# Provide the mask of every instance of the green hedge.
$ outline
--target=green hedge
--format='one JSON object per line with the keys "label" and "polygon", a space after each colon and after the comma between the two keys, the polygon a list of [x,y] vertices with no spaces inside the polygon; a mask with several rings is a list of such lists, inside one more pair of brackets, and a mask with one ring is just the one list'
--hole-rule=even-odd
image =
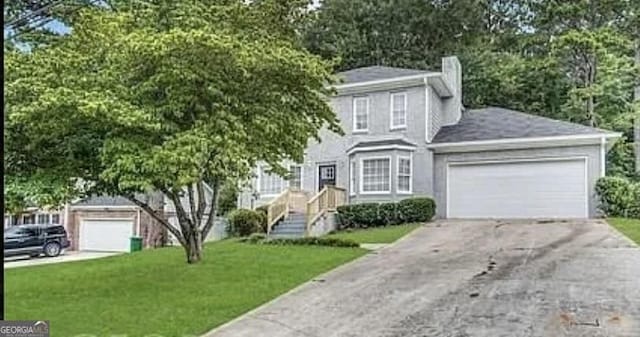
{"label": "green hedge", "polygon": [[320,246],[343,247],[354,248],[360,245],[354,241],[336,238],[318,237],[285,238],[270,238],[261,233],[254,233],[242,241],[245,242],[255,244],[282,245],[313,245]]}
{"label": "green hedge", "polygon": [[229,212],[228,219],[227,232],[229,236],[247,236],[256,233],[264,232],[262,223],[266,221],[266,216],[259,212],[247,209],[239,209]]}
{"label": "green hedge", "polygon": [[350,228],[363,228],[390,225],[411,222],[425,222],[431,220],[435,214],[435,202],[430,198],[422,197],[405,199],[397,203],[366,203],[340,206],[337,210],[339,223],[341,229]]}
{"label": "green hedge", "polygon": [[600,201],[599,207],[606,216],[615,217],[619,217],[640,218],[640,183],[632,181],[626,178],[620,177],[603,177],[598,180],[596,184],[596,192],[599,197]]}

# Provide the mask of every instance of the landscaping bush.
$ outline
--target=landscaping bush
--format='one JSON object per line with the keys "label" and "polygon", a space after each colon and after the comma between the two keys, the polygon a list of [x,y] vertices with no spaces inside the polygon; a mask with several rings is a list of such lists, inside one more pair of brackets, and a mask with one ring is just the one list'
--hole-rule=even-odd
{"label": "landscaping bush", "polygon": [[623,217],[640,218],[640,183],[635,183],[628,179],[620,177],[603,177],[598,180],[596,184],[596,192],[600,199],[600,203],[599,207],[606,216],[617,217]]}
{"label": "landscaping bush", "polygon": [[267,221],[268,205],[265,205],[258,207],[254,210],[259,213],[261,217],[261,221],[260,224],[262,228],[262,231],[266,233],[267,231]]}
{"label": "landscaping bush", "polygon": [[390,225],[396,225],[402,222],[400,215],[398,211],[398,203],[380,203],[378,209],[378,219],[380,223],[379,226]]}
{"label": "landscaping bush", "polygon": [[342,228],[364,228],[373,226],[379,223],[378,214],[378,203],[362,203],[360,204],[347,205],[338,207],[338,217]]}
{"label": "landscaping bush", "polygon": [[405,222],[423,222],[430,221],[435,214],[435,209],[436,205],[433,199],[424,197],[419,197],[415,198],[410,198],[402,200],[398,204],[398,212],[402,221]]}
{"label": "landscaping bush", "polygon": [[337,210],[340,229],[357,228],[365,228],[375,226],[393,225],[410,222],[423,222],[431,220],[435,213],[435,202],[429,198],[422,197],[418,198],[411,198],[403,200],[397,203],[368,203],[340,206]]}
{"label": "landscaping bush", "polygon": [[252,210],[244,209],[237,209],[229,213],[228,219],[227,232],[229,236],[247,236],[251,234],[263,232],[263,228],[261,224],[263,217],[260,213]]}
{"label": "landscaping bush", "polygon": [[248,243],[276,245],[313,245],[320,246],[343,247],[354,248],[360,245],[354,241],[336,238],[318,237],[285,238],[265,238],[259,239],[259,237],[255,234],[244,241]]}

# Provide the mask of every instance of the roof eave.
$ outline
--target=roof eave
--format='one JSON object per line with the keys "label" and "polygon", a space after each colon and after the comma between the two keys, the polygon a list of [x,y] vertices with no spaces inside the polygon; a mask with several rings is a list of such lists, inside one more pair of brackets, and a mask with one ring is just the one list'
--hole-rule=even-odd
{"label": "roof eave", "polygon": [[446,82],[440,73],[429,73],[423,74],[397,77],[386,79],[353,83],[342,84],[334,85],[333,88],[335,89],[338,96],[343,95],[355,94],[375,91],[379,91],[423,85],[426,83],[430,84],[441,97],[450,97],[453,95],[453,91],[449,85]]}
{"label": "roof eave", "polygon": [[427,144],[427,148],[431,149],[437,153],[452,153],[481,151],[500,150],[509,150],[533,148],[559,147],[561,146],[592,145],[601,144],[604,139],[609,150],[616,140],[621,137],[621,133],[612,132],[610,133],[599,133],[580,135],[571,135],[540,137],[518,138],[509,138],[489,140],[436,143]]}

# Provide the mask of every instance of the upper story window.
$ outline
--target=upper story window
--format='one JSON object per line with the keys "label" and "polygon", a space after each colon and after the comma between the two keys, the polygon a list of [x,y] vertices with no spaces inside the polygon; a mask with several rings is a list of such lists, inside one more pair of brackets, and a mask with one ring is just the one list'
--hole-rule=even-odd
{"label": "upper story window", "polygon": [[406,119],[407,111],[407,97],[406,93],[392,93],[391,96],[391,129],[405,128],[407,123]]}
{"label": "upper story window", "polygon": [[354,97],[353,102],[353,132],[363,132],[368,131],[369,113],[369,97]]}

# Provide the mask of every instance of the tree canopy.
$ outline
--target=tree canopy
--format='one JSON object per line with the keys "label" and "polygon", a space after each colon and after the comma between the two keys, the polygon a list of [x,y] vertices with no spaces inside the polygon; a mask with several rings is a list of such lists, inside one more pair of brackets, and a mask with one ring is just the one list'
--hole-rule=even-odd
{"label": "tree canopy", "polygon": [[[5,143],[10,144],[5,151],[5,176],[17,182],[34,182],[44,179],[73,196],[92,193],[122,194],[154,216],[154,211],[136,194],[158,189],[174,203],[179,221],[179,228],[172,227],[166,220],[156,217],[185,247],[189,263],[200,260],[202,239],[212,227],[218,193],[223,186],[247,179],[257,161],[267,162],[277,173],[286,171],[280,165],[285,159],[300,161],[309,138],[316,137],[323,126],[339,132],[336,116],[326,102],[326,84],[332,82],[331,65],[299,47],[286,15],[297,13],[297,7],[287,7],[280,2],[264,1],[247,5],[240,1],[224,1],[219,5],[203,2],[173,2],[169,5],[141,9],[113,11],[90,9],[80,12],[75,21],[72,33],[48,47],[26,52],[14,52],[6,55],[5,73],[10,74],[5,82]],[[213,207],[204,204],[205,183],[213,190]],[[191,209],[183,209],[180,197],[188,197]]]}

